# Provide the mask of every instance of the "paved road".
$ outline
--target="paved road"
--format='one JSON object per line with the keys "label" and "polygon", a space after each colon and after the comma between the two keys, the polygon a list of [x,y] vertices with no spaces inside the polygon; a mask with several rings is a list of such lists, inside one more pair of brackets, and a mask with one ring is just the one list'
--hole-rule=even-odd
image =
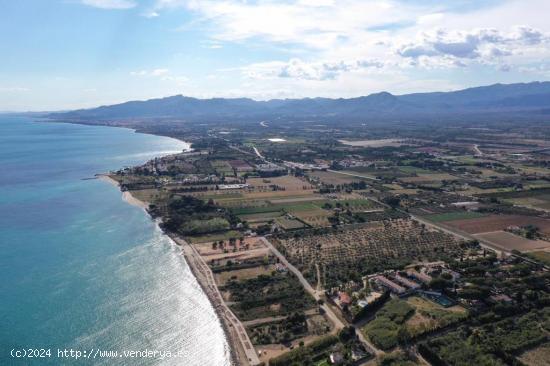
{"label": "paved road", "polygon": [[483,156],[483,152],[479,149],[479,145],[475,144],[474,146],[473,144],[473,150],[475,151],[475,155],[479,156]]}
{"label": "paved road", "polygon": [[[288,261],[266,238],[262,237],[262,240],[266,245],[293,274],[298,278],[300,282],[303,286],[306,291],[317,300],[321,299],[320,292],[316,291],[308,282],[303,276],[301,272]],[[338,330],[342,329],[346,326],[344,324],[325,303],[321,307],[325,312],[325,313]]]}
{"label": "paved road", "polygon": [[262,155],[261,154],[258,149],[254,146],[253,147],[253,148],[257,156],[265,161],[265,157]]}
{"label": "paved road", "polygon": [[[269,248],[290,271],[295,274],[306,291],[312,295],[317,300],[321,299],[322,291],[318,291],[314,290],[304,277],[301,272],[288,261],[285,256],[276,249],[266,238],[262,237],[263,241]],[[327,316],[335,326],[337,330],[343,329],[346,326],[325,302],[321,307]],[[354,326],[359,339],[366,347],[371,352],[378,356],[384,354],[384,352],[376,348],[362,333],[360,327]]]}

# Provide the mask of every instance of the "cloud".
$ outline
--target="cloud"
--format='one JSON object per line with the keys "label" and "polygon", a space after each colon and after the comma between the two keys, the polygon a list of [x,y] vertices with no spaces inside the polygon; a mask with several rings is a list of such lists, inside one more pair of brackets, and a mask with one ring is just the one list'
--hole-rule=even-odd
{"label": "cloud", "polygon": [[151,10],[150,11],[146,11],[141,14],[143,16],[147,18],[152,18],[159,17],[160,15],[157,11]]}
{"label": "cloud", "polygon": [[396,53],[402,57],[417,59],[423,57],[433,57],[438,58],[445,57],[457,60],[480,59],[484,61],[490,61],[520,53],[526,48],[548,42],[549,37],[536,29],[524,26],[520,26],[507,33],[492,29],[477,29],[469,31],[437,29],[432,31],[422,32],[415,41],[403,44],[397,47]]}
{"label": "cloud", "polygon": [[169,70],[164,68],[157,68],[159,69],[134,71],[130,72],[130,75],[135,76],[153,76],[153,77],[157,76],[161,76],[165,75],[169,73]]}
{"label": "cloud", "polygon": [[129,72],[131,76],[139,77],[152,78],[164,81],[176,83],[177,85],[181,85],[185,84],[190,80],[185,76],[172,74],[169,69],[163,68],[156,68],[158,69],[146,70],[142,70]]}
{"label": "cloud", "polygon": [[83,4],[94,7],[104,9],[128,9],[133,8],[137,5],[135,1],[131,0],[82,0]]}
{"label": "cloud", "polygon": [[420,13],[423,7],[413,7],[391,0],[364,0],[316,1],[309,0],[277,1],[273,0],[253,1],[225,0],[220,1],[204,0],[157,0],[154,10],[160,11],[177,7],[183,7],[198,16],[203,26],[210,31],[214,39],[226,41],[243,41],[257,38],[267,41],[300,44],[316,49],[323,49],[337,43],[355,33],[363,33],[368,29],[390,29],[410,23],[410,17]]}
{"label": "cloud", "polygon": [[327,80],[334,80],[344,73],[372,69],[382,69],[388,65],[380,60],[369,59],[350,61],[324,62],[307,62],[297,58],[293,58],[286,62],[271,62],[254,64],[247,66],[242,69],[246,76],[255,79],[278,78],[285,78],[322,81]]}

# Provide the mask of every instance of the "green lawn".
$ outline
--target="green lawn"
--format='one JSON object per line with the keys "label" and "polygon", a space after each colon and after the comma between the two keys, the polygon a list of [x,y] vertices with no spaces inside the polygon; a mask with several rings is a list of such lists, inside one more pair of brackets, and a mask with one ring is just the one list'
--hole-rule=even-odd
{"label": "green lawn", "polygon": [[185,239],[192,243],[201,243],[215,241],[224,240],[228,240],[232,238],[239,238],[243,236],[240,232],[233,230],[220,233],[208,234],[197,236],[186,236]]}
{"label": "green lawn", "polygon": [[317,209],[321,207],[327,200],[317,200],[315,201],[294,203],[274,204],[266,206],[258,207],[241,207],[231,208],[232,212],[237,215],[248,215],[260,213],[276,212],[281,211],[291,212],[308,211]]}
{"label": "green lawn", "polygon": [[466,211],[462,212],[455,212],[436,214],[432,214],[423,217],[433,222],[442,222],[458,220],[478,218],[486,216],[486,215],[481,213],[475,212]]}

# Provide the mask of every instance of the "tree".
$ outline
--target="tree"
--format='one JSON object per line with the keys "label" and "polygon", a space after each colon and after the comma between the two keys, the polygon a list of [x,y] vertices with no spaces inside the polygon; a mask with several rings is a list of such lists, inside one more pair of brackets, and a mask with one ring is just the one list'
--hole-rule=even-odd
{"label": "tree", "polygon": [[399,207],[401,199],[398,197],[394,196],[390,196],[383,199],[384,203],[385,203],[390,206],[390,207],[395,208]]}
{"label": "tree", "polygon": [[411,335],[405,325],[403,325],[398,329],[397,336],[397,340],[400,345],[404,345],[408,343],[410,341],[411,337]]}

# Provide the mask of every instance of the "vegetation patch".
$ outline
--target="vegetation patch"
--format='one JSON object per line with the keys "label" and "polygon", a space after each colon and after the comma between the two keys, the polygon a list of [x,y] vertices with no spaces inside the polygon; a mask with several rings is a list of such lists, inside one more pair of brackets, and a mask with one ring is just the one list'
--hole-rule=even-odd
{"label": "vegetation patch", "polygon": [[288,273],[275,273],[272,275],[261,275],[255,278],[238,281],[230,281],[222,288],[231,294],[230,301],[237,302],[232,307],[238,317],[243,320],[247,320],[287,314],[298,311],[303,311],[315,305],[314,299],[304,291],[303,287],[293,275]]}
{"label": "vegetation patch", "polygon": [[548,333],[550,309],[546,308],[542,310],[534,310],[522,316],[510,318],[475,328],[464,326],[455,331],[420,344],[419,350],[426,359],[434,364],[465,365],[506,365],[515,359],[515,355],[544,343],[548,341]]}
{"label": "vegetation patch", "polygon": [[456,220],[471,219],[488,216],[482,213],[477,212],[463,211],[459,212],[450,212],[446,213],[434,214],[425,216],[423,217],[433,222],[443,222]]}
{"label": "vegetation patch", "polygon": [[396,346],[400,340],[405,340],[406,334],[406,328],[404,324],[409,317],[414,313],[414,308],[404,301],[396,299],[392,299],[383,306],[377,313],[375,319],[368,323],[363,329],[366,336],[377,346],[384,350],[390,349]]}

